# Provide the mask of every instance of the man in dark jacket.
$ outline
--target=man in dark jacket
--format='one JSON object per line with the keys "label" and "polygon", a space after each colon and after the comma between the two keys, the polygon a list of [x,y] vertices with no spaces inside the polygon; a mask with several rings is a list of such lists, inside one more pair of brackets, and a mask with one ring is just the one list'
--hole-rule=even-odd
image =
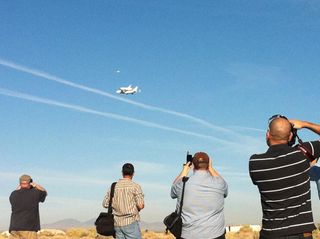
{"label": "man in dark jacket", "polygon": [[11,193],[9,200],[11,204],[12,209],[9,232],[11,233],[10,238],[29,239],[37,239],[37,233],[40,229],[39,204],[39,202],[44,202],[47,195],[46,190],[41,186],[33,182],[29,175],[22,175],[19,180],[19,185],[17,189]]}

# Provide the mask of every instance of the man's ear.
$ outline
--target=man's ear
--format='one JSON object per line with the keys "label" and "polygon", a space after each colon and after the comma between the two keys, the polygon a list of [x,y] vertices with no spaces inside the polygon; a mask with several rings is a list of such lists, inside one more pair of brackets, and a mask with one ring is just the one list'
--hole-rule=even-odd
{"label": "man's ear", "polygon": [[266,140],[270,139],[270,132],[271,131],[267,130],[266,135]]}
{"label": "man's ear", "polygon": [[292,140],[293,134],[291,131],[289,137],[288,142],[290,142]]}
{"label": "man's ear", "polygon": [[271,131],[267,130],[266,135],[266,142],[269,147],[270,145],[270,139],[271,135],[270,137],[270,132]]}

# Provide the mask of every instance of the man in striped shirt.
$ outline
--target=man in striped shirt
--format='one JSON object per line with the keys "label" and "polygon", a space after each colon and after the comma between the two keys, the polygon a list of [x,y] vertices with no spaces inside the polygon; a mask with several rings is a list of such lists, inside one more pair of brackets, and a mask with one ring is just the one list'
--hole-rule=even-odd
{"label": "man in striped shirt", "polygon": [[[114,196],[112,201],[112,205],[115,222],[115,226],[116,236],[117,239],[141,239],[141,233],[139,223],[140,220],[139,211],[144,208],[144,196],[141,187],[136,183],[132,181],[134,173],[134,166],[129,163],[125,163],[122,168],[122,172],[123,178],[118,181],[115,187]],[[110,188],[103,201],[103,206],[108,209],[110,193]]]}
{"label": "man in striped shirt", "polygon": [[[260,234],[260,239],[294,239],[305,238],[312,239],[312,232],[315,228],[311,207],[310,176],[309,178],[310,160],[302,153],[298,147],[290,147],[289,143],[293,136],[292,128],[298,129],[306,128],[320,135],[320,125],[300,120],[288,120],[285,116],[277,115],[269,119],[269,128],[266,134],[266,140],[269,147],[266,153],[252,155],[249,162],[249,170],[252,181],[259,189],[263,214],[262,223],[262,228]],[[310,142],[305,142],[304,145],[317,159],[320,155],[320,141],[314,141]]]}

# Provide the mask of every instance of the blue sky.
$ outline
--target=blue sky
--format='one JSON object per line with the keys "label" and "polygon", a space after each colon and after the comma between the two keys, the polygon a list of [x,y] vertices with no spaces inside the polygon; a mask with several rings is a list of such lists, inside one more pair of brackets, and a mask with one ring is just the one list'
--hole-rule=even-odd
{"label": "blue sky", "polygon": [[[142,220],[151,222],[162,221],[163,217],[174,209],[175,203],[169,196],[171,183],[180,170],[185,159],[186,152],[206,151],[213,158],[214,166],[228,181],[230,193],[226,201],[226,221],[231,224],[260,223],[261,212],[257,190],[251,183],[248,174],[248,159],[251,154],[266,151],[264,136],[268,118],[275,113],[281,113],[289,117],[319,122],[318,108],[320,37],[320,5],[318,1],[309,0],[253,1],[86,1],[3,1],[0,5],[0,173],[2,189],[0,193],[1,227],[7,227],[10,215],[9,194],[16,188],[20,174],[27,173],[50,192],[46,202],[41,207],[41,219],[44,224],[67,218],[75,218],[83,221],[96,217],[102,209],[101,204],[104,195],[111,182],[121,177],[121,165],[126,162],[132,162],[136,167],[135,181],[140,183],[145,193],[146,208],[142,211]],[[124,96],[115,94],[118,86],[137,85],[143,90],[139,94]],[[319,201],[316,197],[316,188],[312,185],[315,212],[320,210]],[[302,130],[301,135],[303,139],[317,139],[315,135]],[[315,220],[320,221],[319,217],[314,212]]]}

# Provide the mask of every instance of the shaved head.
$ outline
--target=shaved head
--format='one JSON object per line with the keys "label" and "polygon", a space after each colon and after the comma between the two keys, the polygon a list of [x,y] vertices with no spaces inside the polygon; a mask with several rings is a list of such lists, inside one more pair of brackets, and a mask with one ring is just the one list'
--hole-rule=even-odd
{"label": "shaved head", "polygon": [[291,135],[292,126],[290,122],[286,119],[282,118],[277,118],[273,120],[272,120],[269,125],[269,136],[271,140],[276,141],[284,141],[289,142],[292,134]]}

